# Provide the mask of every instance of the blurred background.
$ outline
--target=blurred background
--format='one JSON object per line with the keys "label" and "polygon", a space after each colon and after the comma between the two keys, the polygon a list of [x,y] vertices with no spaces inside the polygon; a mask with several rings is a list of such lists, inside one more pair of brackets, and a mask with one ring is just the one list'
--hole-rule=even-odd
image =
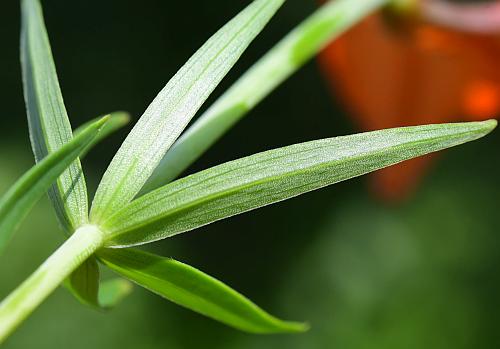
{"label": "blurred background", "polygon": [[[255,336],[241,333],[163,300],[139,287],[115,310],[104,314],[82,306],[64,289],[59,289],[9,338],[4,348],[274,348],[499,348],[500,340],[497,311],[500,307],[500,242],[497,225],[500,167],[497,160],[500,138],[498,131],[484,139],[440,154],[401,197],[383,195],[366,176],[211,225],[149,246],[151,251],[186,262],[227,283],[270,312],[286,319],[309,321],[312,330],[302,335]],[[189,56],[215,31],[249,2],[241,0],[219,2],[199,1],[120,0],[67,2],[43,0],[46,23],[68,112],[74,127],[96,116],[116,110],[127,110],[137,120],[151,100]],[[194,171],[257,152],[298,142],[358,132],[370,128],[359,119],[365,117],[355,98],[349,99],[339,86],[347,86],[344,78],[333,81],[324,55],[320,63],[311,61],[247,116],[189,170]],[[33,164],[23,100],[19,56],[19,2],[6,0],[0,3],[0,40],[3,48],[0,55],[0,99],[3,111],[0,120],[0,194]],[[0,262],[0,295],[2,299],[64,240],[47,199],[39,203]],[[206,104],[207,106],[245,70],[317,6],[313,0],[289,0],[254,43]],[[90,189],[94,190],[104,170],[131,127],[126,128],[101,144],[83,162]],[[404,116],[414,112],[402,109],[395,126],[406,123]],[[403,87],[412,90],[412,79],[407,79]],[[431,86],[435,80],[419,82]],[[356,64],[342,68],[356,70]],[[408,123],[420,123],[417,116]],[[406,105],[397,100],[388,102]]]}

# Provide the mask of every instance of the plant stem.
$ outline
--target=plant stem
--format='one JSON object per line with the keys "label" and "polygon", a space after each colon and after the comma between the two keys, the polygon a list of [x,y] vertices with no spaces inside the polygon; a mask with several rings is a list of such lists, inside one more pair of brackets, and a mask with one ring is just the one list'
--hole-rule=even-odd
{"label": "plant stem", "polygon": [[331,41],[359,22],[372,12],[391,2],[405,0],[331,0],[324,5],[298,26],[256,63],[209,108],[179,139],[168,152],[141,192],[143,194],[169,182],[174,179],[196,160],[229,129],[276,88],[312,58]]}
{"label": "plant stem", "polygon": [[0,305],[0,345],[26,317],[51,293],[61,284],[66,277],[79,266],[99,248],[103,245],[103,233],[95,226],[87,225],[80,228],[58,249],[26,280],[7,297]]}

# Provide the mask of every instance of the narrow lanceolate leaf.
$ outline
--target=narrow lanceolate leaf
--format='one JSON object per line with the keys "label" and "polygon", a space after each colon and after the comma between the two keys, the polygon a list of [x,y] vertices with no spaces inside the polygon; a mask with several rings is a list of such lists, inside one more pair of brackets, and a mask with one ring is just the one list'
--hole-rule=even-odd
{"label": "narrow lanceolate leaf", "polygon": [[345,0],[332,0],[325,4],[291,32],[253,66],[201,116],[186,131],[172,147],[162,160],[141,192],[146,193],[173,180],[198,158],[228,130],[291,75],[299,69],[331,41],[364,18],[371,12],[387,4],[391,0],[365,0],[361,1]]}
{"label": "narrow lanceolate leaf", "polygon": [[242,295],[215,279],[192,267],[174,260],[132,249],[116,250],[109,250],[105,249],[98,254],[104,264],[123,276],[153,292],[173,302],[238,329],[253,333],[303,332],[307,329],[307,325],[291,322],[284,322],[268,314]]}
{"label": "narrow lanceolate leaf", "polygon": [[[51,153],[59,149],[72,139],[72,130],[63,101],[49,42],[44,23],[41,7],[38,0],[22,0],[21,60],[22,64],[25,100],[27,108],[31,142],[37,163]],[[79,159],[76,159],[58,179],[54,186],[50,189],[49,194],[61,224],[68,233],[79,226],[88,222],[88,207],[86,186]]]}
{"label": "narrow lanceolate leaf", "polygon": [[98,188],[91,212],[91,221],[98,223],[130,202],[137,194],[158,164],[163,156],[210,94],[281,5],[285,0],[256,0],[251,4],[207,41],[179,71],[153,101],[129,135],[112,161]]}
{"label": "narrow lanceolate leaf", "polygon": [[132,285],[129,281],[119,278],[108,280],[100,283],[100,273],[96,258],[92,257],[85,261],[82,265],[75,270],[66,281],[65,285],[74,296],[82,303],[98,309],[108,309],[114,307],[130,293],[132,289]]}
{"label": "narrow lanceolate leaf", "polygon": [[481,122],[433,125],[392,129],[308,142],[265,152],[223,164],[178,180],[139,198],[122,209],[103,224],[102,228],[107,234],[107,246],[120,247],[141,244],[161,239],[199,227],[224,218],[289,198],[335,183],[368,173],[412,158],[474,140],[488,134],[496,125],[496,120]]}
{"label": "narrow lanceolate leaf", "polygon": [[20,178],[0,200],[0,252],[4,249],[16,229],[29,212],[34,205],[47,191],[60,175],[81,153],[87,150],[89,146],[95,144],[94,140],[98,134],[100,129],[105,123],[108,118],[103,118],[88,127],[72,140],[45,158]]}

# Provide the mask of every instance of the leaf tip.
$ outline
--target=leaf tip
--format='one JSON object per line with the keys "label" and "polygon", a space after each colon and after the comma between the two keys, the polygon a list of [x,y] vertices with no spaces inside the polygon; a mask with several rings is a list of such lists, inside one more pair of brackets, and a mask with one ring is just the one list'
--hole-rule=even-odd
{"label": "leaf tip", "polygon": [[488,132],[488,133],[492,131],[497,127],[498,123],[499,122],[495,119],[488,119],[490,120],[483,121],[485,128]]}
{"label": "leaf tip", "polygon": [[96,126],[102,126],[110,120],[111,116],[112,115],[106,115],[102,117],[97,121]]}
{"label": "leaf tip", "polygon": [[310,328],[310,326],[307,322],[285,321],[275,318],[274,319],[274,324],[266,329],[257,330],[253,331],[252,330],[248,331],[258,334],[298,334],[307,332]]}
{"label": "leaf tip", "polygon": [[[93,123],[90,127],[90,129],[98,133],[100,133],[106,126],[111,119],[111,115],[105,115],[98,120]],[[75,134],[78,133],[76,130]]]}
{"label": "leaf tip", "polygon": [[124,126],[128,124],[131,120],[131,116],[128,112],[122,111],[117,111],[110,114],[110,116],[114,119],[116,123],[122,126]]}
{"label": "leaf tip", "polygon": [[284,322],[285,327],[284,328],[285,332],[290,333],[305,333],[305,332],[309,331],[310,327],[311,327],[309,323],[305,322]]}

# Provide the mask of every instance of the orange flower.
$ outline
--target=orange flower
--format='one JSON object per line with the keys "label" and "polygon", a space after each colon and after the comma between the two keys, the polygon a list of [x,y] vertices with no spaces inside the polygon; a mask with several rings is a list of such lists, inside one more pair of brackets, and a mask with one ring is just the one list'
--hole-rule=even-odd
{"label": "orange flower", "polygon": [[[500,3],[468,5],[458,5],[435,0],[419,0],[419,17],[414,16],[405,20],[391,21],[387,13],[378,13],[368,18],[326,48],[319,57],[319,63],[335,95],[340,96],[359,127],[365,131],[392,127],[471,120],[481,120],[499,116],[500,112],[500,37],[497,30],[500,26]],[[434,158],[428,156],[403,163],[380,171],[372,175],[373,189],[383,198],[389,200],[401,200],[413,191]]]}

